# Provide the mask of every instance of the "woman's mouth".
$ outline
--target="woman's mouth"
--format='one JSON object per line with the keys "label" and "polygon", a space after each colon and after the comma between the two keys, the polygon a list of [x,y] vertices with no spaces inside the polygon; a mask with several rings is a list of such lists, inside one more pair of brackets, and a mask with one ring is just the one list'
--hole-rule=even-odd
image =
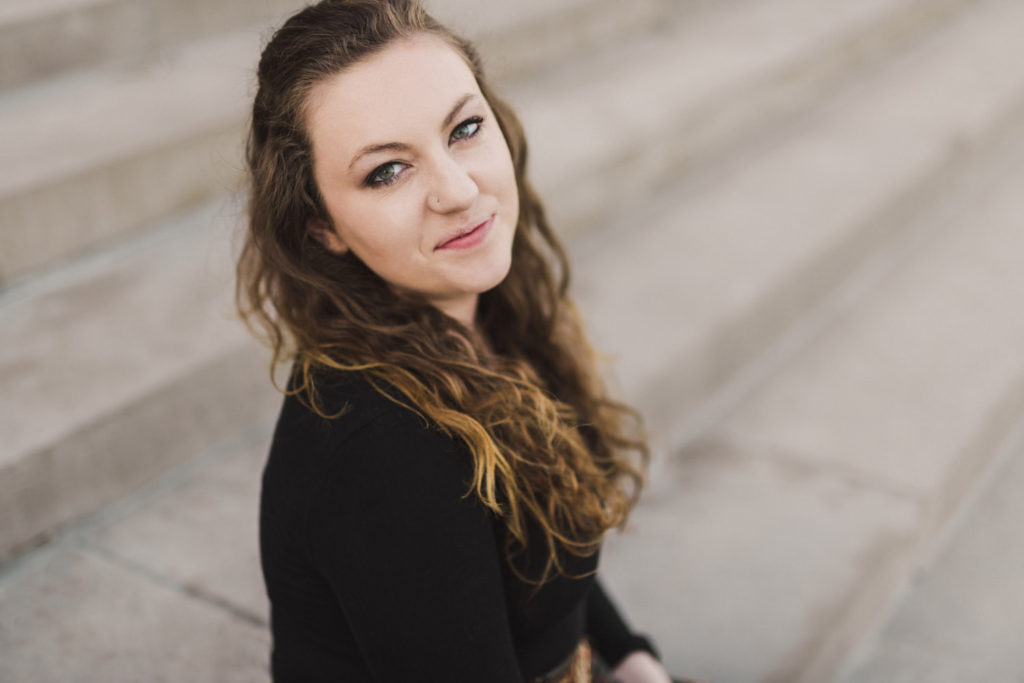
{"label": "woman's mouth", "polygon": [[466,230],[462,230],[447,238],[438,245],[434,250],[460,250],[472,248],[483,242],[493,226],[495,216],[493,215],[486,220]]}

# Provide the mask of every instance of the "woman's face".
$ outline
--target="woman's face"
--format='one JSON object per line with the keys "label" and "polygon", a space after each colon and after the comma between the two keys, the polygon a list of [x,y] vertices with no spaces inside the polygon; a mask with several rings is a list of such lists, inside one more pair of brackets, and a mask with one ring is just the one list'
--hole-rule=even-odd
{"label": "woman's face", "polygon": [[450,46],[434,36],[424,35],[392,42],[386,49],[317,84],[310,93],[306,120],[313,148],[314,174],[333,224],[318,223],[312,226],[326,247],[337,254],[350,250],[393,287],[420,293],[438,308],[471,327],[478,295],[502,282],[511,264],[511,247],[518,216],[518,194],[509,150],[492,112],[464,61]]}

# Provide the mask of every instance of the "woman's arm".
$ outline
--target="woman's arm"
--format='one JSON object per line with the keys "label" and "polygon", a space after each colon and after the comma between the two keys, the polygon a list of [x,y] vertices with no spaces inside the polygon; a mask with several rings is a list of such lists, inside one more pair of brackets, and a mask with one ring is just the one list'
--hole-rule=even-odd
{"label": "woman's arm", "polygon": [[523,683],[510,633],[501,577],[500,556],[490,517],[475,495],[464,498],[472,468],[469,454],[445,435],[425,427],[421,418],[398,406],[372,421],[349,439],[335,456],[340,459],[313,506],[311,525],[314,561],[327,579],[376,681],[440,680],[473,682]]}
{"label": "woman's arm", "polygon": [[640,650],[629,654],[614,670],[614,676],[623,683],[672,683],[668,674],[659,661],[646,651]]}
{"label": "woman's arm", "polygon": [[635,632],[630,628],[609,596],[598,578],[595,582],[588,597],[587,610],[587,633],[596,650],[611,668],[615,668],[632,652],[645,651],[657,659],[658,653],[649,639]]}
{"label": "woman's arm", "polygon": [[614,675],[624,683],[671,683],[668,674],[657,659],[657,653],[649,639],[632,631],[606,592],[598,579],[592,588],[588,601],[588,634],[597,651],[613,670]]}

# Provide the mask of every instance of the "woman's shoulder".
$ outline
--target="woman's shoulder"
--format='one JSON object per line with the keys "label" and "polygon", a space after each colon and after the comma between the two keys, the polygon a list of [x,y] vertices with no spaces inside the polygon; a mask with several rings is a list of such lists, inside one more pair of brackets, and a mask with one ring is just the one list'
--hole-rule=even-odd
{"label": "woman's shoulder", "polygon": [[425,478],[457,477],[462,482],[468,474],[466,452],[462,445],[408,403],[407,399],[390,385],[372,381],[361,373],[352,372],[317,378],[315,394],[317,410],[312,409],[310,397],[304,392],[286,396],[273,437],[265,478],[289,480],[310,492],[327,480],[361,486],[382,478],[398,485],[402,480],[419,481]]}
{"label": "woman's shoulder", "polygon": [[426,428],[426,424],[398,391],[389,384],[372,379],[362,372],[330,372],[318,372],[311,378],[312,392],[297,385],[294,375],[288,386],[275,427],[272,450],[301,448],[305,451],[313,450],[318,452],[335,449],[364,430],[380,429],[381,425],[393,422],[410,422],[416,419]]}
{"label": "woman's shoulder", "polygon": [[311,378],[312,391],[297,386],[294,377],[288,386],[289,391],[284,400],[276,429],[275,438],[288,435],[294,431],[297,436],[309,436],[311,432],[332,436],[333,441],[342,440],[370,423],[383,414],[410,410],[401,405],[401,399],[397,392],[387,385],[374,382],[361,372],[341,372],[327,373],[319,372]]}

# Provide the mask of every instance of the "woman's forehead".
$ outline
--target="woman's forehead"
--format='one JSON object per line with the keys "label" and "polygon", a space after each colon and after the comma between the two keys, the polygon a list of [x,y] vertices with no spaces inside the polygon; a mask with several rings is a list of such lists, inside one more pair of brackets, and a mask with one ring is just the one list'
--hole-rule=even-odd
{"label": "woman's forehead", "polygon": [[310,132],[316,147],[318,139],[331,138],[331,147],[390,142],[396,135],[417,132],[425,125],[438,126],[456,101],[467,93],[480,94],[475,78],[463,59],[450,45],[435,36],[423,35],[397,40],[378,52],[314,86],[307,107]]}

